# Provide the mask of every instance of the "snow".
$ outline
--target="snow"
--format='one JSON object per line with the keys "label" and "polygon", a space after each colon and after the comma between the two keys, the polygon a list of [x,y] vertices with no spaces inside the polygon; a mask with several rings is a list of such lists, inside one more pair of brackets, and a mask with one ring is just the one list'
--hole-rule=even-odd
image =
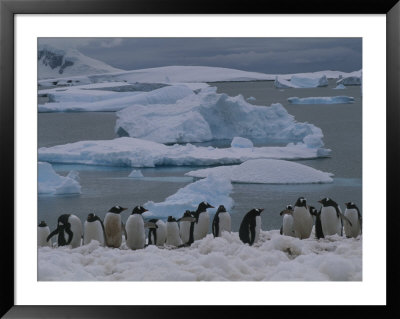
{"label": "snow", "polygon": [[331,177],[333,174],[320,171],[305,165],[289,161],[268,159],[259,159],[257,160],[249,160],[239,165],[223,166],[192,171],[185,174],[187,176],[202,178],[212,174],[226,178],[235,183],[254,183],[277,184],[292,184],[315,183],[329,183],[333,182]]}
{"label": "snow", "polygon": [[342,89],[346,89],[346,88],[343,84],[339,84],[334,88],[333,89],[337,90]]}
{"label": "snow", "polygon": [[239,137],[235,137],[232,139],[231,146],[231,147],[235,148],[253,148],[254,145],[253,144],[251,140],[245,138]]}
{"label": "snow", "polygon": [[173,104],[153,104],[144,106],[136,105],[117,112],[116,132],[124,132],[124,135],[164,143],[201,142],[222,139],[231,139],[237,136],[248,138],[257,138],[278,140],[284,143],[293,142],[301,142],[309,135],[317,136],[321,139],[320,143],[322,147],[322,131],[318,128],[311,124],[297,122],[281,104],[277,103],[270,106],[258,106],[250,104],[240,95],[233,97],[223,94],[216,94],[216,88],[208,88],[196,94],[189,95]]}
{"label": "snow", "polygon": [[328,86],[328,81],[326,75],[319,76],[311,75],[293,75],[290,79],[290,81],[288,81],[282,77],[278,76],[275,77],[274,87],[282,89],[285,88],[312,88],[317,87]]}
{"label": "snow", "polygon": [[132,171],[128,176],[128,177],[133,178],[140,178],[144,177],[141,171],[139,170],[132,170]]}
{"label": "snow", "polygon": [[72,171],[65,177],[57,174],[49,163],[43,162],[38,162],[38,193],[41,194],[59,195],[62,194],[81,194],[81,187],[79,183],[79,177],[78,172]]}
{"label": "snow", "polygon": [[160,105],[173,103],[189,95],[194,95],[193,91],[186,86],[180,85],[174,86],[167,86],[148,92],[118,92],[99,90],[85,90],[75,87],[65,91],[58,92],[54,89],[48,94],[51,99],[58,102],[47,103],[38,105],[38,112],[45,112],[105,112],[118,111],[137,104],[142,106],[150,104],[155,104]]}
{"label": "snow", "polygon": [[292,97],[288,98],[288,101],[292,104],[349,104],[354,103],[354,99],[353,97],[345,96],[336,96],[332,97],[308,97],[304,98]]}
{"label": "snow", "polygon": [[361,74],[358,76],[350,76],[344,77],[340,79],[336,82],[337,84],[350,85],[361,85],[362,83],[362,81]]}
{"label": "snow", "polygon": [[[226,178],[210,174],[207,178],[191,183],[180,189],[174,194],[166,198],[164,202],[156,203],[150,201],[142,205],[150,212],[146,212],[144,216],[149,217],[165,218],[169,216],[180,218],[186,210],[196,210],[199,204],[203,201],[209,202],[212,206],[217,207],[220,205],[224,205],[228,211],[233,207],[233,199],[228,195],[232,192],[233,188],[229,180]],[[210,212],[215,212],[216,208],[207,210]]]}
{"label": "snow", "polygon": [[224,232],[221,237],[213,238],[211,233],[201,240],[196,241],[189,247],[174,249],[161,248],[151,245],[143,249],[133,251],[127,248],[125,243],[118,249],[103,247],[96,241],[84,246],[72,249],[66,246],[56,248],[42,247],[38,248],[38,281],[45,281],[362,281],[362,237],[352,238],[333,236],[321,240],[314,239],[313,233],[311,238],[303,240],[279,234],[279,229],[269,231],[261,231],[259,242],[252,246],[244,245],[240,240],[237,232]]}
{"label": "snow", "polygon": [[276,146],[266,147],[254,147],[254,149],[233,147],[229,148],[201,147],[197,147],[191,144],[181,145],[176,144],[170,146],[150,141],[126,137],[122,137],[111,140],[101,140],[83,141],[50,147],[43,147],[38,149],[38,157],[40,161],[94,165],[138,167],[151,167],[168,165],[175,166],[182,166],[187,165],[200,166],[219,165],[238,164],[250,159],[268,158],[275,159],[308,159],[325,156],[329,156],[330,150],[319,148],[319,136],[314,140],[311,136],[307,143],[317,147],[312,148],[303,143],[295,144],[291,143],[286,146],[280,147]]}

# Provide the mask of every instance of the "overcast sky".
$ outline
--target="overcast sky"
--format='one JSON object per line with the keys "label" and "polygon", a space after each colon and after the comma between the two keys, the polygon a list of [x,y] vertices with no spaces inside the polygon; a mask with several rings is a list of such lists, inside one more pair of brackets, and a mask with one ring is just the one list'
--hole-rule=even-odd
{"label": "overcast sky", "polygon": [[356,38],[64,38],[62,39],[44,39],[38,42],[46,42],[65,49],[69,47],[79,49],[82,53],[105,62],[111,66],[127,70],[174,65],[194,65],[224,67],[266,73],[290,73],[309,72],[325,70],[336,70],[348,72],[362,69],[362,38]]}

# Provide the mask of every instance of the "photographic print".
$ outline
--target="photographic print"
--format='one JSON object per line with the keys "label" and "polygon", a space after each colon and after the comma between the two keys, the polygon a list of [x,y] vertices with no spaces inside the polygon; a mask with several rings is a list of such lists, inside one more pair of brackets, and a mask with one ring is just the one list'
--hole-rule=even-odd
{"label": "photographic print", "polygon": [[38,214],[37,219],[38,281],[362,281],[362,38],[38,38],[37,54],[38,156]]}

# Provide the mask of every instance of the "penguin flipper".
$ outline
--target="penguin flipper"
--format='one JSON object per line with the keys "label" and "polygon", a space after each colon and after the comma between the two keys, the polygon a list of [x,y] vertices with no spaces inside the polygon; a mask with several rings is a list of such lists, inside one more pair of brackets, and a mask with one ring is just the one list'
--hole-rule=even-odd
{"label": "penguin flipper", "polygon": [[68,238],[67,244],[68,246],[71,242],[73,238],[73,232],[71,230],[71,225],[72,224],[68,223],[65,228],[65,232],[67,233],[69,237]]}
{"label": "penguin flipper", "polygon": [[283,235],[283,226],[281,226],[280,231],[280,235]]}
{"label": "penguin flipper", "polygon": [[127,237],[127,234],[125,226],[123,222],[121,222],[121,226],[124,233],[125,239],[125,240],[129,239]]}
{"label": "penguin flipper", "polygon": [[57,228],[47,236],[46,241],[47,243],[54,235],[58,234],[59,230],[59,228]]}

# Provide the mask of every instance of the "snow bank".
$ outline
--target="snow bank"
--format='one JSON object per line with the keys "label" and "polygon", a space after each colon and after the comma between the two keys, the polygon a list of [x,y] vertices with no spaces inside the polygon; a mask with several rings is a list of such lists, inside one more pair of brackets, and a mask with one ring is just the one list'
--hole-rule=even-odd
{"label": "snow bank", "polygon": [[[182,216],[185,210],[196,210],[199,204],[203,201],[209,202],[212,206],[217,207],[220,205],[224,205],[229,212],[233,205],[233,199],[228,195],[232,192],[233,188],[229,180],[223,177],[217,176],[211,174],[206,178],[192,183],[180,189],[174,194],[166,198],[164,202],[156,203],[149,201],[143,205],[150,212],[146,213],[146,217],[153,216],[160,218],[164,218],[171,216],[178,218]],[[209,209],[208,212],[216,211],[216,207],[215,209]]]}
{"label": "snow bank", "polygon": [[292,104],[349,104],[354,103],[354,99],[353,97],[343,96],[336,96],[332,97],[308,97],[304,98],[292,97],[288,98],[288,101]]}
{"label": "snow bank", "polygon": [[343,84],[339,84],[334,88],[333,89],[337,90],[342,89],[346,89],[346,88]]}
{"label": "snow bank", "polygon": [[224,232],[221,237],[215,238],[210,234],[203,239],[193,243],[191,247],[174,249],[159,248],[153,245],[140,250],[129,250],[123,242],[121,249],[102,247],[96,240],[87,245],[72,249],[65,247],[52,248],[46,247],[38,247],[38,281],[45,281],[362,281],[362,237],[352,239],[336,236],[318,240],[311,238],[303,240],[280,235],[278,230],[271,231],[261,231],[259,242],[253,246],[244,245],[240,240],[237,232]]}
{"label": "snow bank", "polygon": [[154,104],[161,105],[173,103],[189,95],[194,95],[193,91],[186,86],[178,85],[176,86],[167,86],[148,92],[127,92],[119,93],[110,91],[92,90],[81,90],[77,89],[64,92],[54,92],[49,94],[53,101],[61,101],[57,103],[47,103],[38,105],[39,112],[107,112],[118,111],[130,106],[137,105],[144,106],[150,104]]}
{"label": "snow bank", "polygon": [[50,194],[54,195],[63,194],[81,194],[81,187],[79,183],[79,174],[75,171],[71,171],[66,177],[58,175],[54,170],[50,164],[45,162],[38,162],[38,194]]}
{"label": "snow bank", "polygon": [[206,177],[212,174],[226,178],[235,183],[254,183],[277,184],[292,184],[315,183],[329,183],[333,182],[331,177],[333,174],[320,171],[305,165],[288,161],[267,159],[259,159],[257,160],[249,160],[239,165],[229,166],[223,166],[192,171],[190,171],[184,175],[201,178]]}
{"label": "snow bank", "polygon": [[215,93],[216,87],[203,90],[197,94],[190,95],[178,101],[174,104],[160,105],[155,104],[144,106],[136,105],[117,112],[116,131],[129,136],[164,143],[201,142],[222,139],[231,139],[237,136],[249,138],[265,138],[277,140],[284,143],[293,142],[304,142],[304,138],[310,135],[319,136],[321,139],[320,143],[322,147],[322,131],[318,128],[311,124],[297,122],[280,103],[274,104],[268,107],[249,104],[241,95],[234,97]]}
{"label": "snow bank", "polygon": [[359,76],[352,76],[344,77],[340,79],[336,82],[337,84],[350,85],[360,85],[362,84],[361,75]]}
{"label": "snow bank", "polygon": [[324,156],[328,156],[330,152],[328,149],[318,148],[319,136],[314,141],[312,137],[306,142],[315,148],[309,147],[304,143],[294,144],[290,144],[284,147],[255,147],[251,150],[248,148],[233,147],[229,148],[197,147],[191,144],[181,145],[177,144],[170,146],[150,141],[126,137],[110,140],[103,140],[83,141],[50,147],[43,147],[38,149],[38,157],[40,161],[94,165],[117,166],[140,167],[151,167],[167,165],[180,166],[186,165],[201,166],[217,165],[238,164],[251,159],[267,158],[278,159],[309,159]]}

